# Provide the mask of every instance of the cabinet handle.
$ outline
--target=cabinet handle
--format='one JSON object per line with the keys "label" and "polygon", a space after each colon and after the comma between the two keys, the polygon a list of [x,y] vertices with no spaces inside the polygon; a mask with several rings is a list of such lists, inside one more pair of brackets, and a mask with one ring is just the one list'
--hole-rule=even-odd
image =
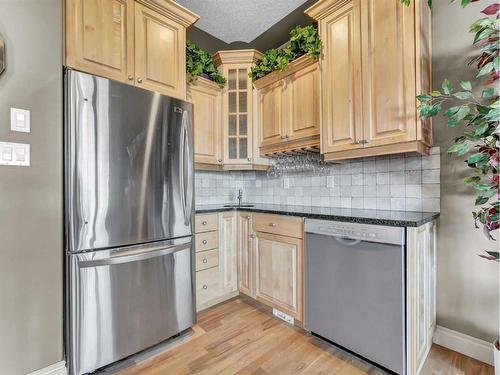
{"label": "cabinet handle", "polygon": [[276,223],[270,223],[271,228],[272,227],[276,227]]}
{"label": "cabinet handle", "polygon": [[138,77],[140,78],[137,78],[137,82],[140,83],[142,83],[142,78]]}
{"label": "cabinet handle", "polygon": [[202,262],[205,263],[207,263],[208,259],[207,261],[207,258],[203,258]]}
{"label": "cabinet handle", "polygon": [[132,75],[128,75],[128,80],[133,80],[134,78],[134,76]]}
{"label": "cabinet handle", "polygon": [[204,226],[208,225],[207,224],[207,221],[203,221],[202,224]]}
{"label": "cabinet handle", "polygon": [[206,245],[207,244],[207,240],[203,240],[202,243],[202,244]]}
{"label": "cabinet handle", "polygon": [[202,289],[203,288],[205,290],[208,288],[207,285],[203,285]]}

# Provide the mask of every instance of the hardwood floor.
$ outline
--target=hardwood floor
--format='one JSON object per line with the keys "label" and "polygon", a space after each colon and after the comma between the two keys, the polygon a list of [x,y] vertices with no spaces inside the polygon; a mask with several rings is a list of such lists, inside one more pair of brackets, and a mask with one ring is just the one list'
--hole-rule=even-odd
{"label": "hardwood floor", "polygon": [[[318,374],[343,374],[347,375],[366,374],[377,375],[386,373],[379,369],[307,334],[299,328],[283,323],[266,312],[248,304],[239,298],[205,311],[199,315],[199,320],[192,336],[166,352],[146,360],[135,366],[122,371],[119,375],[129,375],[133,374],[150,375],[171,374],[175,375],[190,374],[223,374],[232,375],[251,374],[255,375]],[[458,374],[471,375],[493,375],[493,368],[475,360],[438,346],[434,346],[421,374],[452,375]]]}

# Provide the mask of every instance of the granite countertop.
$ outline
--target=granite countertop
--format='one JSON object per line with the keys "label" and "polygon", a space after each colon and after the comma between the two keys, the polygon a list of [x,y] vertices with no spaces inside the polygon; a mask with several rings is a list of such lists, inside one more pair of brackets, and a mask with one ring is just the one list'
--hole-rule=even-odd
{"label": "granite countertop", "polygon": [[196,207],[196,214],[228,211],[235,210],[249,212],[255,212],[284,215],[299,216],[307,218],[357,223],[382,225],[400,227],[418,227],[437,218],[440,214],[436,212],[421,212],[399,211],[364,209],[351,209],[318,207],[264,204],[256,204],[251,207],[226,207],[222,204],[217,205],[200,205]]}

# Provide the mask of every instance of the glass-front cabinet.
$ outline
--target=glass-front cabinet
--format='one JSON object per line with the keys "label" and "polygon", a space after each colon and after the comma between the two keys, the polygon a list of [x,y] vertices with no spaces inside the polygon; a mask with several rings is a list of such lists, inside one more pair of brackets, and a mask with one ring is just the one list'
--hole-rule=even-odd
{"label": "glass-front cabinet", "polygon": [[223,92],[222,120],[223,124],[222,138],[223,146],[223,159],[224,169],[258,169],[267,167],[267,161],[261,159],[258,154],[254,152],[254,142],[257,142],[255,131],[258,127],[254,122],[258,118],[254,114],[254,102],[252,82],[249,76],[250,70],[255,61],[260,58],[261,53],[255,50],[235,50],[231,51],[220,51],[213,57],[221,73],[227,80],[227,84]]}

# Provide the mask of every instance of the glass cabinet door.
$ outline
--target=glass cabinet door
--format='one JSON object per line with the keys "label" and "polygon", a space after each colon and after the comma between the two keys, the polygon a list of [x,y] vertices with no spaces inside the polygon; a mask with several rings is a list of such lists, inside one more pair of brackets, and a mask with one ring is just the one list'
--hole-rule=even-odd
{"label": "glass cabinet door", "polygon": [[251,83],[248,76],[248,68],[244,67],[231,67],[227,69],[227,124],[225,144],[226,151],[225,162],[233,163],[246,163],[251,162],[251,145],[250,140],[252,107],[251,102]]}

